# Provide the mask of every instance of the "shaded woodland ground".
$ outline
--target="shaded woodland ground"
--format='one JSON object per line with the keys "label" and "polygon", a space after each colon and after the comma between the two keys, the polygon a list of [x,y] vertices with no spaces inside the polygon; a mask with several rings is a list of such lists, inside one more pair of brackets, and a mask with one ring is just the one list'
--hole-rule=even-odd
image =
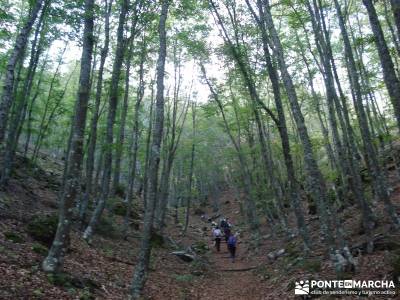
{"label": "shaded woodland ground", "polygon": [[[181,224],[174,224],[173,215],[169,215],[164,238],[155,238],[151,257],[149,281],[144,291],[144,299],[294,299],[294,281],[300,278],[313,278],[336,279],[336,274],[322,244],[305,259],[299,236],[289,239],[281,232],[274,236],[264,219],[259,238],[255,239],[241,213],[239,203],[231,190],[225,190],[218,199],[221,209],[215,213],[211,207],[193,208],[191,220],[186,236],[182,236],[184,213],[180,217]],[[65,269],[59,276],[49,275],[40,270],[40,265],[52,240],[57,222],[57,199],[62,171],[62,164],[43,154],[37,166],[29,168],[26,160],[19,158],[15,175],[6,191],[1,193],[0,236],[0,283],[0,299],[126,299],[138,253],[142,213],[130,216],[132,221],[127,240],[122,239],[120,230],[122,225],[121,199],[117,198],[109,205],[91,245],[87,244],[80,236],[79,228],[74,228],[71,235],[71,247],[66,256]],[[354,206],[340,213],[357,262],[357,271],[345,273],[345,278],[364,280],[400,280],[400,235],[390,229],[390,221],[384,216],[381,204],[377,209],[379,213],[379,225],[374,232],[375,240],[375,253],[365,255],[365,237],[361,231],[359,211]],[[229,216],[236,232],[240,232],[238,248],[238,260],[234,263],[230,262],[228,253],[223,243],[221,253],[216,253],[210,233],[210,224],[200,219],[200,210],[211,216],[220,215]],[[392,165],[388,165],[393,191],[391,198],[400,212],[400,183],[393,174]],[[184,250],[192,246],[198,258],[193,262],[186,262],[171,253],[176,250]],[[318,218],[314,215],[307,215],[306,220],[314,239],[318,239]],[[268,254],[285,248],[285,254],[275,259],[268,258]],[[142,208],[135,206],[136,211],[143,212]],[[396,151],[400,151],[400,147],[396,146]]]}

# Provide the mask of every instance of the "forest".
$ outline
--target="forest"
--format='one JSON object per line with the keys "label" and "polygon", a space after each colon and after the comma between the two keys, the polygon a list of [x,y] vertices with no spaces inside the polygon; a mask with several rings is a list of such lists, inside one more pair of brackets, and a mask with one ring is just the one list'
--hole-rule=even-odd
{"label": "forest", "polygon": [[[388,280],[395,285],[386,295],[374,294],[371,299],[397,298],[400,289],[400,0],[75,0],[0,0],[0,160],[0,299],[310,299],[295,295],[299,280]],[[226,218],[229,230],[222,240],[214,227]],[[338,295],[334,298],[360,299],[350,295]],[[221,240],[221,252],[215,247],[217,239]]]}

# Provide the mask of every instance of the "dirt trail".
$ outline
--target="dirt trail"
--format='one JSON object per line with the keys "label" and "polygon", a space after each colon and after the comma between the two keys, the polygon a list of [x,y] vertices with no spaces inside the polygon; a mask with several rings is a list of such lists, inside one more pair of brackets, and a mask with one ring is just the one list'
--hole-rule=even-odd
{"label": "dirt trail", "polygon": [[[202,299],[206,300],[211,299],[215,300],[232,299],[244,300],[257,299],[274,299],[268,297],[269,292],[265,281],[263,282],[254,272],[259,263],[256,256],[250,254],[253,252],[249,250],[250,244],[250,234],[245,228],[238,237],[238,241],[236,253],[236,260],[232,264],[225,240],[222,239],[220,252],[217,252],[211,234],[211,224],[203,221],[197,216],[193,216],[191,224],[199,228],[206,226],[208,229],[207,234],[204,238],[208,245],[210,250],[209,260],[211,265],[211,270],[203,279],[192,295],[197,299]],[[237,231],[240,218],[237,213],[238,209],[236,203],[232,203],[224,205],[220,211],[221,216],[227,216],[234,225],[233,232]],[[225,200],[221,198],[221,203]],[[211,210],[208,215],[212,215]]]}
{"label": "dirt trail", "polygon": [[263,284],[259,280],[252,272],[249,268],[253,269],[255,264],[250,261],[246,260],[243,243],[239,244],[237,248],[237,256],[236,261],[232,263],[225,243],[221,243],[221,252],[218,253],[213,246],[213,242],[209,242],[209,245],[212,252],[212,258],[211,262],[215,273],[211,280],[206,284],[206,288],[201,295],[201,299],[264,299]]}

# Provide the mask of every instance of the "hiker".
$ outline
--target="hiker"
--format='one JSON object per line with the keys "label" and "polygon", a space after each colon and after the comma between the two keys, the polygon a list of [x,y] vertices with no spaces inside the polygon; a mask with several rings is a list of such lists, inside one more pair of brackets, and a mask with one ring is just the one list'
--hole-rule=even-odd
{"label": "hiker", "polygon": [[[228,243],[228,240],[231,234],[231,230],[229,226],[226,226],[224,229],[224,234],[225,242]],[[229,246],[228,249],[229,251]]]}
{"label": "hiker", "polygon": [[220,246],[222,233],[218,226],[216,226],[213,230],[213,235],[215,242],[215,246],[217,250],[217,252],[220,252]]}
{"label": "hiker", "polygon": [[220,226],[222,229],[226,229],[224,228],[227,227],[227,223],[225,219],[223,217],[220,221]]}
{"label": "hiker", "polygon": [[227,243],[228,245],[228,249],[230,253],[230,256],[233,264],[235,262],[235,258],[236,250],[237,239],[236,235],[235,235],[231,233],[228,239]]}

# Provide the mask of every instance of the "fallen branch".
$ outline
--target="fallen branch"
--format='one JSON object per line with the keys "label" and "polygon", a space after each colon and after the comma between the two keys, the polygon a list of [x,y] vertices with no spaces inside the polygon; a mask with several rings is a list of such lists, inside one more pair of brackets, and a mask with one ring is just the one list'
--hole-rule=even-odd
{"label": "fallen branch", "polygon": [[194,255],[187,253],[189,252],[183,251],[175,251],[171,253],[171,254],[175,255],[180,258],[184,261],[186,262],[190,262],[194,260],[195,260],[196,257]]}

